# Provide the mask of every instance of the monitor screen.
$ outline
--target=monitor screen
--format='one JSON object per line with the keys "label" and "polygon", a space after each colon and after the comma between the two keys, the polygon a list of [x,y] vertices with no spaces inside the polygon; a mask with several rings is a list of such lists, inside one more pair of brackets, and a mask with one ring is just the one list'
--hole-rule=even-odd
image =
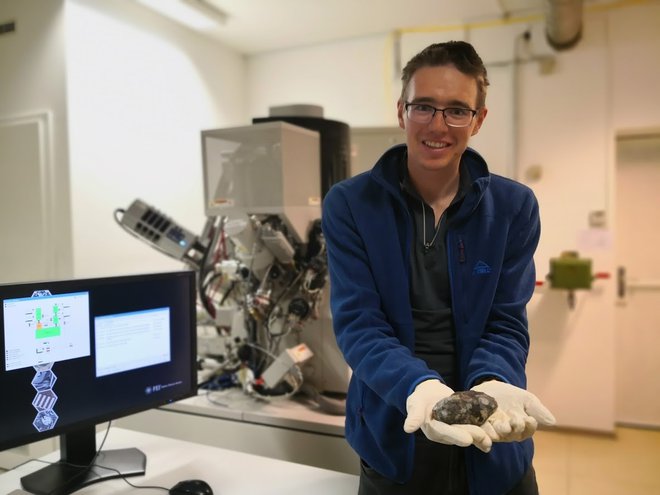
{"label": "monitor screen", "polygon": [[[144,455],[135,448],[118,454],[96,452],[94,425],[194,395],[197,387],[196,358],[195,273],[191,271],[74,280],[0,285],[0,348],[3,358],[0,374],[3,409],[0,425],[0,451],[60,434],[62,461],[43,470],[48,472],[22,480],[24,488],[34,493],[65,494],[105,477],[144,473]],[[92,463],[104,468],[90,469]]]}

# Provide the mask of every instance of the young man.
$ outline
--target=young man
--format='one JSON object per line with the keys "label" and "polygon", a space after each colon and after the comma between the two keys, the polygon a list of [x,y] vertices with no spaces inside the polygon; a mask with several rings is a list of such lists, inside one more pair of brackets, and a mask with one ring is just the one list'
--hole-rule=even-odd
{"label": "young man", "polygon": [[[484,159],[467,146],[470,138],[478,132],[487,114],[485,103],[488,81],[485,66],[471,45],[462,41],[432,44],[410,60],[402,72],[403,89],[397,107],[399,124],[406,134],[406,144],[388,149],[371,171],[336,184],[324,198],[322,221],[328,249],[333,321],[337,342],[353,372],[347,396],[346,438],[361,458],[360,495],[409,494],[532,495],[538,493],[532,462],[533,448],[531,437],[539,424],[554,424],[553,415],[526,389],[525,363],[530,345],[525,308],[535,285],[533,258],[540,234],[538,206],[532,191],[519,183],[489,173]],[[431,419],[432,406],[455,391],[472,389],[490,394],[498,403],[498,409],[483,426],[447,424]]]}

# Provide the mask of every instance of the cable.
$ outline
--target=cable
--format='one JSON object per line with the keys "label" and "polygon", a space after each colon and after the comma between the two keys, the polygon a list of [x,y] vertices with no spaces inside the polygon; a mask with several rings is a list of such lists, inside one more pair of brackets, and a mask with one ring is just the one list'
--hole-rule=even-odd
{"label": "cable", "polygon": [[213,399],[211,394],[216,391],[214,390],[208,390],[206,394],[205,395],[206,398],[211,404],[223,407],[229,407],[229,404],[224,402],[220,402]]}
{"label": "cable", "polygon": [[266,320],[265,327],[270,336],[275,337],[281,337],[286,335],[290,333],[290,329],[286,331],[277,333],[272,333],[270,330],[270,319],[275,307],[278,307],[279,303],[284,297],[297,283],[302,276],[304,272],[300,271],[302,272],[297,273],[295,277],[291,281],[282,291],[272,305],[271,308],[266,316]]}
{"label": "cable", "polygon": [[211,238],[208,246],[204,251],[199,269],[198,286],[198,292],[204,308],[206,310],[213,320],[215,320],[216,314],[216,310],[206,293],[204,283],[207,276],[208,275],[209,265],[208,261],[212,251],[217,250],[216,245],[220,236],[223,234],[227,216],[215,217],[219,219],[219,223],[216,225],[211,234]]}
{"label": "cable", "polygon": [[137,489],[155,489],[162,490],[168,493],[170,492],[170,489],[162,486],[156,485],[136,485],[131,482],[118,470],[114,468],[99,465],[95,465],[98,467],[110,471],[117,473],[119,478],[120,478],[126,483],[130,486]]}
{"label": "cable", "polygon": [[82,469],[68,479],[60,486],[53,489],[48,495],[55,493],[63,486],[67,486],[74,480],[90,471],[95,464],[95,462],[99,455],[104,445],[108,435],[112,422],[113,421],[109,421],[101,445],[97,449],[94,455],[88,464],[84,465],[80,465],[72,463],[65,461],[60,461],[60,464],[62,464],[76,468]]}
{"label": "cable", "polygon": [[95,462],[101,452],[106,441],[113,421],[109,421],[103,438],[99,447],[96,451],[94,456],[88,464],[80,465],[64,461],[51,462],[36,458],[31,458],[9,469],[8,472],[15,470],[31,462],[36,462],[49,465],[61,464],[76,468],[84,469],[68,479],[60,486],[54,488],[46,495],[52,495],[63,487],[69,484],[78,477],[95,467],[117,473],[122,480],[132,487],[138,489],[158,489],[169,493],[169,488],[156,485],[136,485],[132,483],[118,470],[114,468],[95,464]]}
{"label": "cable", "polygon": [[[290,378],[295,382],[293,383],[283,378],[283,381],[286,381],[292,388],[292,390],[283,394],[273,395],[268,395],[260,392],[252,387],[252,393],[258,397],[264,399],[274,398],[287,399],[296,394],[300,390],[304,379],[301,368],[295,364],[286,372],[285,376]],[[248,342],[246,345],[255,349],[270,357],[273,361],[277,359],[277,356],[260,346]],[[274,389],[268,389],[264,388],[264,391],[271,391]],[[251,394],[248,389],[248,394]]]}

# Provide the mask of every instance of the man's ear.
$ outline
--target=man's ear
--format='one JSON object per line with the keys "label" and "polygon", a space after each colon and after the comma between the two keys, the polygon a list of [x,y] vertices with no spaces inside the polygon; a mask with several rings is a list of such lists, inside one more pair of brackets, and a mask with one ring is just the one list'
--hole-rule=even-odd
{"label": "man's ear", "polygon": [[479,131],[482,124],[487,114],[488,110],[486,107],[484,107],[480,109],[475,117],[475,124],[472,130],[471,135],[472,136],[476,135]]}
{"label": "man's ear", "polygon": [[400,98],[397,103],[397,113],[399,125],[400,128],[405,130],[405,123],[404,116],[405,110],[403,101]]}

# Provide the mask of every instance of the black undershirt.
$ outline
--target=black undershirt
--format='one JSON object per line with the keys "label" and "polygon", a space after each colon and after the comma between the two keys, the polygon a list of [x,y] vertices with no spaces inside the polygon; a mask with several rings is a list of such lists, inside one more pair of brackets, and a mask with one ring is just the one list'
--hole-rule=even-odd
{"label": "black undershirt", "polygon": [[[409,289],[415,333],[415,355],[425,361],[430,368],[438,372],[449,387],[455,390],[457,383],[455,340],[455,329],[452,314],[451,294],[447,259],[446,240],[447,222],[462,200],[470,184],[469,174],[461,164],[459,189],[457,194],[437,225],[438,232],[436,236],[436,222],[432,208],[423,201],[413,186],[408,174],[405,160],[402,167],[402,179],[401,186],[404,191],[410,214],[413,221],[413,232],[410,261],[411,265]],[[423,239],[424,230],[422,222],[424,218],[426,222],[426,239]],[[435,237],[433,243],[427,248],[424,244],[429,243]]]}

